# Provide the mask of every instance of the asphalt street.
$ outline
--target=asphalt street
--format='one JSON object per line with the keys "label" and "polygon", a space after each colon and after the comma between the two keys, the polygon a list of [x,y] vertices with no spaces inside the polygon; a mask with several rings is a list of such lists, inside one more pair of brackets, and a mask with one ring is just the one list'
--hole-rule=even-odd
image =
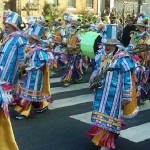
{"label": "asphalt street", "polygon": [[[43,113],[37,113],[33,114],[30,118],[22,120],[16,120],[15,117],[16,113],[14,112],[13,107],[10,107],[10,111],[12,124],[14,129],[14,133],[20,150],[99,150],[100,148],[95,146],[90,140],[87,136],[86,133],[91,127],[90,123],[87,123],[90,117],[89,113],[92,109],[92,91],[90,91],[88,87],[86,87],[91,72],[90,69],[83,78],[82,83],[77,85],[73,85],[67,88],[62,87],[62,85],[59,81],[60,73],[54,74],[51,79],[52,83],[51,85],[52,89],[53,106]],[[148,101],[145,105],[148,107],[143,107],[137,116],[131,119],[126,120],[126,124],[129,130],[125,130],[124,134],[117,139],[116,144],[117,147],[116,150],[150,150],[150,109],[150,105]],[[82,114],[82,118],[80,117]]]}

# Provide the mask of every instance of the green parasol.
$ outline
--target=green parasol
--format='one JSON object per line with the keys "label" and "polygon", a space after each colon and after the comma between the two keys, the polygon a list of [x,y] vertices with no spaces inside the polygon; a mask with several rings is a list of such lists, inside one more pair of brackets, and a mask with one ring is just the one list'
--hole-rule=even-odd
{"label": "green parasol", "polygon": [[95,32],[94,32],[91,31],[87,32],[84,34],[80,43],[80,47],[83,55],[87,56],[91,58],[94,58],[94,44],[96,39],[99,35],[99,34]]}

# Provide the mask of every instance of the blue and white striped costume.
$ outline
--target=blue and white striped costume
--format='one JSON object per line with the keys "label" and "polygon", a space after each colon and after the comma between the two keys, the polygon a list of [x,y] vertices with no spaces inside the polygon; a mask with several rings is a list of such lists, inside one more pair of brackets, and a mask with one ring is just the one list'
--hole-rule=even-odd
{"label": "blue and white striped costume", "polygon": [[27,42],[25,38],[18,32],[13,32],[12,34],[8,35],[7,36],[6,41],[5,38],[2,46],[0,50],[1,52],[0,61],[0,65],[2,68],[2,70],[0,70],[0,80],[3,81],[10,83],[15,85],[17,83],[19,76],[19,74],[18,67],[22,65],[24,61],[25,55],[24,46],[25,46]]}
{"label": "blue and white striped costume", "polygon": [[[109,71],[107,71],[105,75],[103,80],[101,81],[103,86],[102,87],[97,89],[95,95],[93,105],[92,119],[93,125],[95,125],[99,127],[115,133],[119,133],[121,129],[121,120],[122,112],[121,114],[122,105],[128,101],[132,101],[131,93],[132,85],[132,80],[131,73],[135,68],[135,64],[125,52],[117,52],[117,54],[116,54],[109,59],[113,60],[108,64],[108,68],[113,68]],[[92,76],[94,76],[101,73],[101,69],[105,59],[104,60],[105,55],[101,55],[103,54],[101,53],[97,56],[96,54],[96,66]]]}
{"label": "blue and white striped costume", "polygon": [[46,97],[42,94],[43,82],[43,67],[48,63],[49,57],[46,51],[44,51],[42,47],[39,47],[37,46],[33,48],[31,52],[28,56],[27,63],[29,63],[29,66],[26,74],[24,78],[24,82],[23,87],[21,92],[21,96],[22,98],[31,102],[42,102],[44,99],[48,98]]}

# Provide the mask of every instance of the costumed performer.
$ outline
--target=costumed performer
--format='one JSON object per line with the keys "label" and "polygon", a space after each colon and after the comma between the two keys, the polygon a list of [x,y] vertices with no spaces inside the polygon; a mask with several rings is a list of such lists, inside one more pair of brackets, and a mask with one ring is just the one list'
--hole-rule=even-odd
{"label": "costumed performer", "polygon": [[20,20],[20,16],[15,12],[11,11],[9,11],[5,17],[4,24],[4,32],[5,32],[2,43],[1,42],[0,49],[1,54],[0,57],[0,121],[1,119],[0,126],[0,137],[1,141],[0,144],[0,148],[3,150],[17,150],[19,149],[16,143],[13,132],[12,127],[9,116],[8,107],[8,105],[12,102],[13,98],[11,94],[13,90],[19,79],[19,67],[23,66],[25,54],[24,53],[24,47],[26,44],[26,40],[21,34],[19,31],[18,24]]}
{"label": "costumed performer", "polygon": [[[143,100],[146,99],[147,99],[149,91],[150,91],[148,86],[146,85],[148,84],[147,81],[149,82],[150,76],[150,68],[149,64],[150,60],[150,56],[149,58],[150,53],[145,48],[145,51],[141,52],[133,53],[132,55],[133,59],[141,60],[140,61],[140,66],[136,68],[137,84],[137,95],[139,100],[139,104],[143,104]],[[132,53],[132,50],[136,49],[139,46],[150,45],[150,35],[147,31],[147,30],[149,26],[149,20],[148,16],[146,16],[142,13],[138,15],[138,19],[136,24],[135,24],[137,28],[137,31],[135,31],[131,34],[131,38],[129,46],[125,49],[128,49],[126,50]],[[144,66],[144,71],[143,69]],[[139,84],[140,82],[140,86]]]}
{"label": "costumed performer", "polygon": [[44,27],[39,24],[35,23],[33,29],[33,30],[29,38],[29,43],[28,52],[26,58],[26,64],[28,64],[28,67],[24,70],[26,70],[26,72],[24,76],[24,80],[20,96],[22,99],[18,105],[15,109],[15,110],[20,114],[16,116],[16,119],[23,119],[30,116],[32,113],[33,109],[35,109],[37,113],[38,112],[42,112],[48,109],[48,106],[51,101],[50,83],[50,79],[49,56],[50,56],[44,48],[42,44],[40,44],[40,38],[42,37],[45,30],[45,27]]}
{"label": "costumed performer", "polygon": [[[95,69],[92,74],[90,80],[90,85],[96,81],[96,86],[94,87],[95,93],[93,105],[93,109],[91,119],[93,127],[88,131],[88,135],[91,139],[94,144],[101,147],[100,150],[106,150],[115,149],[115,140],[118,136],[124,124],[122,116],[127,117],[131,117],[135,115],[138,111],[137,100],[133,101],[132,94],[132,84],[133,86],[132,77],[132,72],[134,72],[136,65],[127,52],[119,51],[117,45],[121,43],[115,39],[108,39],[105,44],[105,48],[102,52],[95,55],[95,59],[96,63]],[[123,114],[121,113],[123,109]]]}

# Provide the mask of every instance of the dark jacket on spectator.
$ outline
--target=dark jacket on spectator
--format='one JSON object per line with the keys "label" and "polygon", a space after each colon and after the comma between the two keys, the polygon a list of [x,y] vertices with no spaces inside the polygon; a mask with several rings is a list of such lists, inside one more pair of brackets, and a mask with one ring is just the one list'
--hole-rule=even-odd
{"label": "dark jacket on spectator", "polygon": [[134,25],[128,26],[128,25],[123,29],[122,40],[121,38],[121,43],[126,47],[129,45],[131,37],[130,36],[131,31],[135,31],[136,30],[136,26]]}

